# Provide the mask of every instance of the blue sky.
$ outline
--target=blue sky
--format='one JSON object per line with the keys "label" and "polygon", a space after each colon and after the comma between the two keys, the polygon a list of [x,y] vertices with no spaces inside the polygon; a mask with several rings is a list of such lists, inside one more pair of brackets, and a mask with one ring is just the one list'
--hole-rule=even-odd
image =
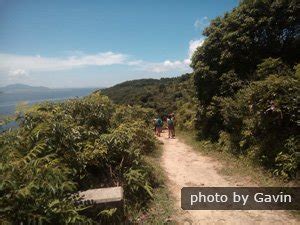
{"label": "blue sky", "polygon": [[40,0],[31,1],[27,0],[0,0],[0,86],[15,83],[23,83],[33,85],[41,85],[51,87],[98,87],[109,86],[127,80],[151,77],[155,78],[176,76],[191,71],[189,67],[189,58],[197,46],[201,45],[204,38],[201,34],[204,27],[208,25],[210,20],[225,13],[238,5],[238,0],[197,0],[193,1],[165,0],[142,0],[112,1]]}

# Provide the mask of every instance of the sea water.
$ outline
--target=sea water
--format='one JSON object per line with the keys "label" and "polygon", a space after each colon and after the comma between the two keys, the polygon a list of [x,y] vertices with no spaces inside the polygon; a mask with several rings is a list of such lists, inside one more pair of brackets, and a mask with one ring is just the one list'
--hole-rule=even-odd
{"label": "sea water", "polygon": [[[13,115],[16,110],[16,106],[21,103],[26,103],[24,104],[31,105],[44,101],[62,101],[68,99],[86,96],[90,94],[98,88],[67,88],[65,89],[52,89],[36,91],[8,92],[10,93],[0,93],[0,118],[4,116]],[[12,122],[2,126],[0,126],[0,132],[9,128],[17,126],[17,122]]]}

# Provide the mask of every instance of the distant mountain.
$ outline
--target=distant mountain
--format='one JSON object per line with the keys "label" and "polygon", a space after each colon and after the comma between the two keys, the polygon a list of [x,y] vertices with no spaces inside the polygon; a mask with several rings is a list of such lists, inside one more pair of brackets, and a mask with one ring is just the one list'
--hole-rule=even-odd
{"label": "distant mountain", "polygon": [[5,93],[9,93],[24,92],[41,91],[51,90],[49,88],[41,86],[35,87],[37,86],[33,86],[22,84],[10,84],[12,85],[3,86],[5,87],[0,87],[0,92]]}

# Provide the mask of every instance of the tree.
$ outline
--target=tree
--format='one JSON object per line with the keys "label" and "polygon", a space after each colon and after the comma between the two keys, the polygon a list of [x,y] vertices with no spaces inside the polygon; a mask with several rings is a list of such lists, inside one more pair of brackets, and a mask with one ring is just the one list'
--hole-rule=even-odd
{"label": "tree", "polygon": [[[296,87],[299,83],[299,66],[294,67],[299,61],[300,38],[299,34],[300,10],[299,3],[294,0],[246,0],[241,2],[239,6],[223,16],[212,20],[210,26],[205,29],[204,34],[206,38],[202,46],[197,49],[192,58],[192,66],[194,70],[194,81],[199,105],[196,120],[197,128],[201,137],[206,138],[223,143],[227,142],[226,146],[230,146],[232,152],[244,154],[251,150],[255,149],[258,160],[271,167],[276,167],[275,159],[281,160],[279,175],[281,170],[285,170],[284,174],[291,174],[295,172],[294,165],[286,166],[281,163],[287,158],[286,162],[295,162],[285,154],[293,155],[286,146],[296,145],[293,137],[296,132],[295,113],[296,101],[300,91]],[[277,155],[282,152],[281,157]],[[287,168],[292,168],[289,172]]]}

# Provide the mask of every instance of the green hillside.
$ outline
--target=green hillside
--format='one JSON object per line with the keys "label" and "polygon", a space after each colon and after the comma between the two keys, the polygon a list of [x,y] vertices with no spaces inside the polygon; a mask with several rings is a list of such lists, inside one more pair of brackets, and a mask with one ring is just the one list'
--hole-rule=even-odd
{"label": "green hillside", "polygon": [[146,79],[127,81],[109,88],[100,91],[114,101],[114,103],[128,105],[139,105],[146,108],[151,108],[155,110],[158,115],[164,115],[175,112],[179,127],[186,128],[193,128],[196,111],[196,102],[193,74],[185,74],[181,76],[172,78],[150,79]]}

